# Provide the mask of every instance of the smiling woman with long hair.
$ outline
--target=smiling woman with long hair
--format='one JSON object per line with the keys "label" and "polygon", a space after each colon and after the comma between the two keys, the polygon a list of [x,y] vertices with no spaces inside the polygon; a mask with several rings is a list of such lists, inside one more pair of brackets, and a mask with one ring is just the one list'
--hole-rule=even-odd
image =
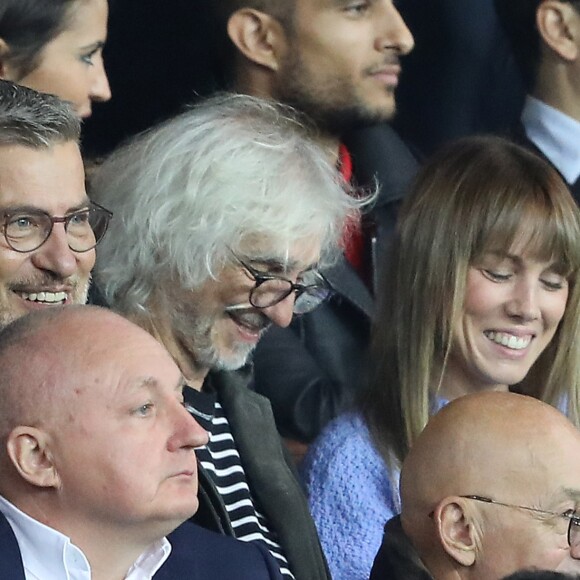
{"label": "smiling woman with long hair", "polygon": [[336,419],[311,448],[303,468],[314,518],[335,580],[368,578],[374,556],[381,543],[384,523],[399,510],[398,481],[400,464],[431,414],[451,399],[476,391],[513,389],[539,398],[566,410],[571,420],[579,425],[580,359],[580,332],[578,272],[580,268],[580,212],[560,176],[549,164],[516,145],[497,137],[470,137],[447,146],[426,164],[401,212],[396,238],[384,277],[374,331],[369,383],[358,410]]}

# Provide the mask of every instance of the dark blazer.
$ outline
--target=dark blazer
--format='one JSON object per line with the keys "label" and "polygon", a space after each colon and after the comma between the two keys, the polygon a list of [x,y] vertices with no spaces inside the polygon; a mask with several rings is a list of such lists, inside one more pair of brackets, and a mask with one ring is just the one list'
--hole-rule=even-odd
{"label": "dark blazer", "polygon": [[[216,534],[190,523],[185,523],[167,537],[172,545],[172,551],[168,559],[154,576],[156,580],[238,580],[282,580],[279,568],[268,552],[261,547],[254,544],[248,544]],[[5,580],[26,580],[18,543],[10,525],[4,516],[0,513],[0,579]]]}
{"label": "dark blazer", "polygon": [[[329,580],[330,577],[314,523],[310,514],[304,493],[298,481],[295,469],[277,433],[270,404],[265,398],[249,390],[248,383],[251,378],[251,367],[232,372],[210,372],[203,386],[214,389],[228,419],[247,479],[251,494],[277,536],[296,580]],[[199,510],[192,520],[198,524],[226,535],[234,535],[225,505],[209,475],[199,465]]]}
{"label": "dark blazer", "polygon": [[352,404],[363,380],[374,305],[373,291],[376,287],[380,276],[382,258],[392,237],[399,207],[418,168],[418,162],[394,131],[386,124],[355,132],[346,142],[352,157],[356,184],[369,187],[376,181],[380,189],[376,203],[363,218],[369,279],[364,282],[342,255],[335,266],[323,272],[334,291],[333,297],[310,314],[295,317],[288,328],[271,327],[259,343],[254,354],[255,389],[271,401],[277,426],[282,436],[309,443],[317,436],[326,423]]}
{"label": "dark blazer", "polygon": [[167,537],[172,545],[172,551],[169,558],[154,576],[155,580],[233,580],[283,580],[279,567],[267,550],[256,543],[247,543],[212,532],[190,523],[186,522]]}
{"label": "dark blazer", "polygon": [[[552,163],[527,135],[521,122],[516,128],[512,130],[511,136],[514,141],[538,155],[552,165]],[[580,179],[578,179],[575,184],[567,184],[576,202],[580,205]],[[554,168],[559,172],[558,168]],[[565,181],[563,175],[562,177]]]}

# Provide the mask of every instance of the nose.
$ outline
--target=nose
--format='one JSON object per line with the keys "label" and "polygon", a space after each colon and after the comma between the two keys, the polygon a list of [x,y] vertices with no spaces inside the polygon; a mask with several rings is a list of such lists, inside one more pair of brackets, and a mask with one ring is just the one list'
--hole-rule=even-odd
{"label": "nose", "polygon": [[272,306],[262,309],[263,313],[276,325],[283,328],[288,327],[292,320],[295,300],[295,295],[293,292],[280,302]]}
{"label": "nose", "polygon": [[524,322],[536,320],[540,317],[540,311],[537,292],[537,285],[531,280],[523,278],[514,285],[512,293],[506,305],[506,311],[510,317],[516,318]]}
{"label": "nose", "polygon": [[209,440],[208,432],[199,425],[199,424],[185,408],[180,404],[176,402],[176,408],[172,418],[172,423],[174,430],[168,442],[168,450],[173,452],[184,448],[189,449],[193,449],[207,444]]}
{"label": "nose", "polygon": [[381,29],[376,41],[376,49],[381,52],[388,50],[396,50],[400,55],[405,55],[411,52],[414,46],[414,40],[413,36],[399,12],[390,0],[387,0],[384,17],[380,19]]}
{"label": "nose", "polygon": [[90,97],[92,101],[105,102],[110,100],[112,96],[108,78],[107,76],[102,58],[94,62],[92,81],[90,89]]}
{"label": "nose", "polygon": [[[32,253],[31,260],[34,266],[38,269],[51,272],[61,278],[67,278],[77,272],[78,266],[78,256],[69,247],[64,224],[60,223],[55,223],[50,235],[43,245]],[[89,251],[94,255],[94,250]]]}

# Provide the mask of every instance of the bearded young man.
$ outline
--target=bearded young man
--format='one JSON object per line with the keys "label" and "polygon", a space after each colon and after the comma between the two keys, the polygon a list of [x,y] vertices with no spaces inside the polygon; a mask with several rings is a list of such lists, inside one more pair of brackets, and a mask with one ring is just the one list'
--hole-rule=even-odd
{"label": "bearded young man", "polygon": [[272,328],[260,343],[254,356],[256,389],[271,400],[280,434],[307,444],[319,434],[324,425],[352,403],[362,383],[377,279],[384,268],[382,257],[391,237],[399,205],[417,168],[417,161],[387,123],[396,112],[396,89],[402,69],[403,57],[413,49],[413,38],[392,0],[353,1],[337,0],[216,0],[214,4],[224,36],[222,61],[227,68],[226,75],[235,90],[289,104],[308,116],[316,125],[318,142],[324,147],[330,160],[339,166],[346,180],[364,188],[378,183],[380,192],[374,207],[365,213],[360,221],[350,220],[343,234],[343,254],[334,267],[323,272],[334,291],[334,297],[314,312],[295,319],[289,328]]}

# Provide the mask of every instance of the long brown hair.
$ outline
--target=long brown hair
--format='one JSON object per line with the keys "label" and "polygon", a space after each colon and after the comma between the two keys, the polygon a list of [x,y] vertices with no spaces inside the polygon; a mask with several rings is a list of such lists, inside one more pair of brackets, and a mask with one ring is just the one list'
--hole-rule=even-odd
{"label": "long brown hair", "polygon": [[498,137],[470,137],[455,142],[444,148],[425,165],[401,211],[394,247],[386,265],[372,341],[370,385],[363,399],[363,411],[376,445],[388,465],[400,465],[412,443],[426,424],[444,372],[455,322],[462,313],[468,267],[488,250],[509,249],[524,234],[530,254],[543,260],[556,260],[568,280],[569,292],[566,310],[555,336],[517,389],[559,406],[567,399],[569,418],[580,425],[580,288],[576,283],[580,266],[580,212],[560,175],[548,163],[519,146]]}

